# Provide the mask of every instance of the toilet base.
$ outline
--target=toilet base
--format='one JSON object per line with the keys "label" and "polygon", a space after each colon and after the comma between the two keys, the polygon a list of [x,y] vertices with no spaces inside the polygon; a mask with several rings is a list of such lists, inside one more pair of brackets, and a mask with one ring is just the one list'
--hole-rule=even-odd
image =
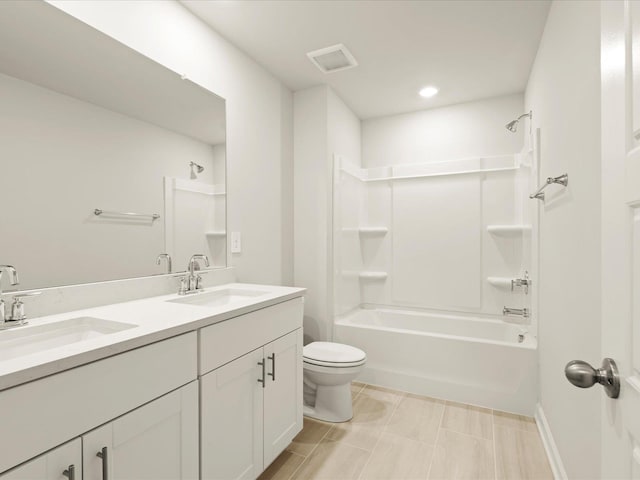
{"label": "toilet base", "polygon": [[350,382],[342,385],[336,385],[326,386],[316,385],[315,400],[315,406],[305,404],[303,407],[303,414],[308,417],[327,422],[338,423],[349,421],[353,416],[352,400]]}

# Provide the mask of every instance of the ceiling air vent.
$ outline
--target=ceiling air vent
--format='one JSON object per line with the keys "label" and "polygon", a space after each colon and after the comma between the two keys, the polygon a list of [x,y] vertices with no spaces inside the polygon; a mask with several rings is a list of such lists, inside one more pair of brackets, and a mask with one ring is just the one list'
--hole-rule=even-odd
{"label": "ceiling air vent", "polygon": [[331,73],[355,67],[358,64],[354,57],[343,44],[338,44],[333,46],[307,53],[307,55],[312,62],[324,73]]}

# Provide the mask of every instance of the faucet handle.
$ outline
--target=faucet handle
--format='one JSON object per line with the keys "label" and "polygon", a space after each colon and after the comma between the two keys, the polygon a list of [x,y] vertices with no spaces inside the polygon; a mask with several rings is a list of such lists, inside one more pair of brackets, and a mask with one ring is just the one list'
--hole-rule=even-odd
{"label": "faucet handle", "polygon": [[24,304],[21,299],[25,297],[34,296],[40,295],[43,292],[37,291],[29,292],[17,294],[13,296],[13,302],[11,306],[11,316],[7,320],[12,322],[16,321],[20,322],[24,322],[26,320],[26,316],[24,308]]}
{"label": "faucet handle", "polygon": [[180,278],[180,285],[178,293],[180,295],[186,295],[186,294],[188,290],[188,276],[183,276],[181,277]]}

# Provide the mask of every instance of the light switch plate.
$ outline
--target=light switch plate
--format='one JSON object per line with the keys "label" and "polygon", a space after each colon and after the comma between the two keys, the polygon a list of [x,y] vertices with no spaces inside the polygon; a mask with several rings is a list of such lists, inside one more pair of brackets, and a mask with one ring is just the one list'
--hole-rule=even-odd
{"label": "light switch plate", "polygon": [[239,232],[231,232],[231,253],[241,253],[242,249],[241,240],[241,233]]}

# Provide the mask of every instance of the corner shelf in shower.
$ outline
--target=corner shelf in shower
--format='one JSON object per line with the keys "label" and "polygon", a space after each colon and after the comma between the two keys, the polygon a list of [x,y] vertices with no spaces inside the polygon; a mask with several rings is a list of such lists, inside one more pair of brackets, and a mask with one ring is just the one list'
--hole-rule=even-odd
{"label": "corner shelf in shower", "polygon": [[515,224],[511,225],[487,225],[487,231],[491,234],[499,236],[513,236],[517,235],[528,234],[531,232],[532,226],[527,224]]}
{"label": "corner shelf in shower", "polygon": [[388,276],[387,272],[377,271],[363,271],[358,274],[360,280],[373,281],[381,281],[386,280]]}

